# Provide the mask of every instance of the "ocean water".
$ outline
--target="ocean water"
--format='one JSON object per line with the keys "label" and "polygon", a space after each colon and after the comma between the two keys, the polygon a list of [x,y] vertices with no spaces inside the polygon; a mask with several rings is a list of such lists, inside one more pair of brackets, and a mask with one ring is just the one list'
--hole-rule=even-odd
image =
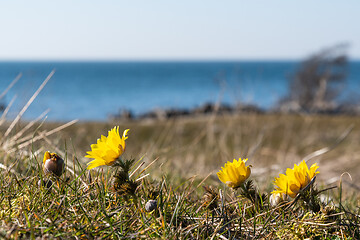
{"label": "ocean water", "polygon": [[[293,61],[259,61],[215,62],[0,62],[0,94],[20,72],[23,74],[21,78],[0,102],[6,104],[16,95],[16,100],[9,114],[10,119],[21,109],[51,71],[55,69],[55,74],[32,104],[24,115],[24,119],[34,119],[49,107],[48,120],[66,121],[74,119],[104,121],[112,114],[115,114],[124,109],[132,111],[136,115],[158,108],[181,108],[186,109],[196,107],[208,102],[215,102],[219,101],[229,104],[244,103],[257,105],[262,108],[269,109],[273,107],[279,99],[288,93],[288,76],[299,67],[299,62]],[[358,96],[360,88],[360,61],[352,61],[349,65],[349,73],[342,98],[349,96]]]}

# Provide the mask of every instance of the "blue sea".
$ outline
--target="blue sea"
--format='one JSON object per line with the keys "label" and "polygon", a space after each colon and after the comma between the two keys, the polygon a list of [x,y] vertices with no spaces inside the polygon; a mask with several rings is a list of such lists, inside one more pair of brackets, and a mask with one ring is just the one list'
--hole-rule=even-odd
{"label": "blue sea", "polygon": [[[138,115],[159,108],[172,108],[187,109],[200,106],[205,103],[211,103],[220,102],[233,105],[239,103],[254,104],[264,109],[271,109],[288,91],[288,77],[298,68],[300,63],[296,61],[241,61],[223,62],[210,61],[206,62],[0,62],[0,95],[18,74],[23,73],[21,78],[0,102],[7,105],[16,94],[17,97],[8,117],[13,118],[21,109],[51,71],[55,69],[55,74],[32,104],[24,115],[25,119],[29,120],[37,117],[49,107],[48,120],[63,121],[78,119],[86,121],[106,121],[110,115],[115,114],[122,110],[129,110]],[[359,96],[360,88],[360,61],[351,61],[349,65],[349,73],[342,98]]]}

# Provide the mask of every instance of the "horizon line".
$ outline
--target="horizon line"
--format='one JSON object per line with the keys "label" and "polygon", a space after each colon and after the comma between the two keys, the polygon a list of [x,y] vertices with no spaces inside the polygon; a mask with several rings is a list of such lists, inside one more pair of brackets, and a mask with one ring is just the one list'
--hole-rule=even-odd
{"label": "horizon line", "polygon": [[[183,58],[179,59],[173,58],[165,58],[161,59],[156,58],[152,59],[148,58],[141,59],[125,58],[113,59],[115,58],[103,59],[94,59],[96,58],[89,59],[85,59],[81,58],[75,59],[68,58],[60,59],[26,59],[0,59],[0,63],[9,62],[270,62],[268,61],[276,62],[291,61],[296,62],[300,62],[308,58],[198,58],[194,59],[188,58]],[[358,58],[353,58],[349,57],[348,60],[351,61],[360,61],[360,57]]]}

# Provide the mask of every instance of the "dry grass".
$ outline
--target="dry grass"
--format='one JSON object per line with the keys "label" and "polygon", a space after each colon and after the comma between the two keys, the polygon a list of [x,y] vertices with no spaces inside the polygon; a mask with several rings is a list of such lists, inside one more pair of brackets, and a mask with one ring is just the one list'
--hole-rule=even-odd
{"label": "dry grass", "polygon": [[[360,118],[345,116],[307,116],[297,115],[257,114],[217,116],[213,115],[189,118],[181,118],[158,122],[149,120],[143,121],[98,123],[94,122],[46,123],[39,122],[43,116],[32,122],[19,121],[27,106],[13,121],[1,121],[0,128],[0,222],[0,237],[9,239],[50,238],[93,239],[144,238],[181,239],[249,239],[257,238],[270,239],[358,239],[360,235],[360,200],[359,196],[360,164],[358,142],[360,135]],[[331,150],[309,160],[318,163],[320,172],[316,181],[319,190],[332,186],[339,187],[321,193],[320,212],[303,200],[308,193],[300,194],[295,200],[272,209],[265,197],[255,202],[221,185],[215,174],[224,163],[235,158],[248,158],[252,168],[251,178],[258,190],[266,194],[273,190],[272,179],[310,154],[330,146]],[[124,159],[140,159],[130,170],[128,183],[139,187],[127,194],[127,187],[114,191],[113,177],[115,169],[108,167],[90,171],[84,169],[88,160],[84,158],[85,153],[101,134],[105,135],[115,125],[131,129]],[[46,177],[42,170],[42,156],[46,150],[57,153],[66,160],[67,170],[61,178]],[[156,200],[157,204],[153,211],[147,212],[146,202]],[[50,188],[38,182],[50,178],[53,183]],[[353,127],[351,132],[343,139],[339,140],[349,128]]]}
{"label": "dry grass", "polygon": [[[335,183],[343,172],[349,172],[353,180],[344,177],[345,186],[350,187],[354,190],[359,189],[360,175],[360,157],[358,145],[358,140],[360,136],[360,118],[347,116],[312,116],[267,114],[267,115],[218,116],[214,118],[213,116],[176,119],[161,122],[151,121],[99,123],[91,122],[77,123],[65,129],[51,138],[51,143],[62,150],[72,154],[76,152],[76,157],[80,159],[90,150],[90,145],[102,134],[106,135],[108,130],[118,124],[122,129],[130,128],[126,156],[136,158],[144,155],[147,162],[159,157],[158,165],[162,165],[163,172],[171,171],[184,177],[190,177],[194,175],[206,176],[212,172],[218,171],[220,166],[234,158],[249,157],[249,162],[254,166],[253,175],[263,180],[275,176],[288,167],[292,167],[294,163],[298,163],[306,156],[317,150],[333,145],[337,140],[349,127],[353,125],[353,130],[334,149],[311,160],[310,163],[317,162],[320,166],[321,175],[317,179],[327,184]],[[45,123],[42,129],[52,129],[60,125],[55,123]],[[50,144],[41,144],[46,149],[54,149]]]}

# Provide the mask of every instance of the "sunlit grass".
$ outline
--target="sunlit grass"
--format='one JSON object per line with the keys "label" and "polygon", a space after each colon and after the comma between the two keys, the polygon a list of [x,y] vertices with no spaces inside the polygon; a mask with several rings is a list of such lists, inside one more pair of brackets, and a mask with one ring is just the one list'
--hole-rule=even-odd
{"label": "sunlit grass", "polygon": [[[220,182],[214,173],[205,177],[197,176],[186,178],[177,170],[172,171],[164,165],[164,161],[158,160],[148,168],[151,161],[144,160],[136,161],[130,171],[137,171],[131,177],[135,180],[141,178],[134,194],[118,193],[114,188],[114,176],[116,168],[106,166],[98,171],[86,171],[86,164],[82,160],[82,155],[68,152],[76,151],[76,146],[68,149],[60,146],[63,150],[63,157],[68,167],[67,171],[59,178],[51,177],[52,187],[47,186],[49,177],[45,176],[42,167],[42,155],[32,155],[17,160],[12,154],[6,155],[7,163],[13,162],[12,171],[4,169],[0,177],[1,207],[0,218],[2,222],[2,236],[10,238],[28,238],[40,236],[69,238],[74,237],[91,239],[96,238],[122,238],[205,239],[209,238],[218,239],[243,239],[260,238],[285,239],[292,238],[297,239],[312,238],[325,239],[357,239],[359,235],[359,194],[350,195],[339,188],[323,191],[319,197],[322,201],[320,211],[313,212],[299,197],[272,208],[266,198],[259,197],[256,202],[245,196],[242,191],[230,189]],[[274,186],[270,183],[275,179],[268,178],[268,183],[261,181],[255,173],[251,178],[252,186],[260,194],[270,194]],[[128,140],[127,148],[136,142],[136,126],[132,125],[133,132]],[[156,206],[148,213],[150,201],[156,201]],[[219,171],[222,163],[209,162]],[[319,192],[328,186],[318,183]],[[43,143],[49,148],[57,142]],[[256,162],[252,163],[252,171],[256,172]],[[126,153],[124,157],[134,156],[134,153]],[[140,152],[135,158],[141,159]]]}
{"label": "sunlit grass", "polygon": [[[41,159],[30,158],[27,171],[14,173],[3,171],[0,178],[1,222],[1,237],[14,238],[27,238],[42,236],[68,238],[75,237],[91,239],[96,238],[124,238],[205,239],[209,238],[220,239],[268,238],[283,239],[325,238],[332,239],[357,239],[359,235],[359,220],[358,197],[340,199],[340,189],[333,189],[322,193],[328,197],[321,204],[321,211],[312,212],[298,198],[272,209],[267,200],[255,204],[235,190],[228,188],[221,184],[213,184],[201,178],[184,179],[179,176],[164,176],[155,179],[151,177],[152,167],[141,173],[141,168],[134,175],[150,175],[140,180],[135,195],[119,195],[112,188],[115,168],[105,167],[99,171],[87,171],[79,161],[66,159],[68,165],[79,171],[79,177],[67,172],[59,178],[50,178],[53,184],[49,187],[39,181],[47,178],[43,173],[41,166]],[[157,206],[149,213],[145,207],[148,200],[156,200]]]}
{"label": "sunlit grass", "polygon": [[[11,121],[3,121],[0,125],[0,222],[0,238],[17,239],[55,238],[96,239],[143,238],[180,239],[360,239],[360,197],[358,193],[359,152],[358,143],[360,118],[341,116],[261,115],[245,115],[207,116],[192,118],[182,118],[157,122],[150,121],[105,123],[43,123],[41,115],[37,121],[23,122],[18,117]],[[275,204],[270,204],[269,197],[274,188],[273,182],[275,177],[310,154],[327,147],[322,153],[308,159],[319,166],[320,173],[314,178],[305,180],[307,186],[301,186],[293,196]],[[116,163],[91,170],[85,169],[89,160],[84,157],[98,137],[119,124],[122,129],[131,128],[131,134],[126,141],[126,151],[116,155]],[[251,175],[234,171],[235,167],[225,176],[237,183],[231,189],[218,179],[216,174],[226,162],[236,158],[248,158],[247,164],[251,164]],[[52,176],[49,169],[44,172],[43,164],[50,158],[43,155],[64,159],[66,172]],[[343,135],[350,126],[354,127],[352,133]],[[350,174],[341,174],[347,170]]]}

